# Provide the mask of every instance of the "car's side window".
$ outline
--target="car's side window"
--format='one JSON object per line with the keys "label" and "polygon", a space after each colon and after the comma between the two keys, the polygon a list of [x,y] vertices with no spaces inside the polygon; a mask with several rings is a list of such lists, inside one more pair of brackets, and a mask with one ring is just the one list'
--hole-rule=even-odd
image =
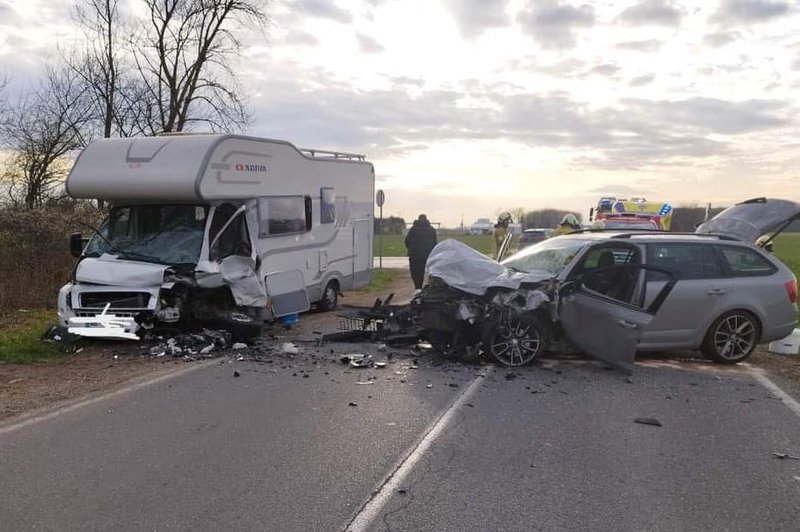
{"label": "car's side window", "polygon": [[720,245],[719,248],[730,276],[757,276],[770,275],[776,271],[776,267],[756,251],[742,246]]}
{"label": "car's side window", "polygon": [[[677,274],[679,279],[703,279],[724,277],[722,265],[713,246],[702,243],[648,243],[647,248],[647,264],[652,265]],[[666,280],[668,276],[652,271],[648,273],[648,281],[659,281]]]}
{"label": "car's side window", "polygon": [[576,267],[573,274],[582,276],[584,286],[590,290],[619,301],[630,304],[636,299],[637,282],[640,270],[636,268],[629,268],[625,265],[641,264],[640,254],[638,248],[620,243],[614,244],[603,244],[589,249]]}

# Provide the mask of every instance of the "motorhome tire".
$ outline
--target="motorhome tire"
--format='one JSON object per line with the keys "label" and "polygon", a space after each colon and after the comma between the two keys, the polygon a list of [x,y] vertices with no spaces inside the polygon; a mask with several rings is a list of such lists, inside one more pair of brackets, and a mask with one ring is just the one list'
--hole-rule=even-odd
{"label": "motorhome tire", "polygon": [[333,280],[327,283],[322,294],[322,298],[319,302],[318,306],[321,311],[329,311],[335,309],[338,303],[339,287],[338,283]]}

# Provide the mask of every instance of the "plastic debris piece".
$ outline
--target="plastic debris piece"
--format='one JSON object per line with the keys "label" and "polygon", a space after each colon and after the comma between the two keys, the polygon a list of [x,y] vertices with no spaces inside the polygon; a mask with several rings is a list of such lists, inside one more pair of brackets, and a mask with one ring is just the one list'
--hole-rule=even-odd
{"label": "plastic debris piece", "polygon": [[347,355],[350,366],[356,368],[368,368],[372,366],[373,362],[372,355],[354,354]]}
{"label": "plastic debris piece", "polygon": [[774,452],[772,453],[775,458],[782,459],[800,460],[800,457],[795,456],[783,453],[780,453]]}
{"label": "plastic debris piece", "polygon": [[300,351],[298,347],[294,344],[290,342],[287,342],[282,344],[282,352],[286,354],[299,354]]}
{"label": "plastic debris piece", "polygon": [[385,343],[377,346],[377,348],[379,351],[383,351],[387,349],[387,345]]}
{"label": "plastic debris piece", "polygon": [[385,368],[387,364],[386,362],[375,362],[375,366],[378,368]]}
{"label": "plastic debris piece", "polygon": [[354,407],[358,406],[358,403],[357,403],[353,401],[351,401],[350,403],[349,401],[349,406]]}
{"label": "plastic debris piece", "polygon": [[635,417],[634,422],[640,424],[655,426],[661,427],[662,425],[657,419],[653,418],[636,418]]}
{"label": "plastic debris piece", "polygon": [[207,354],[211,352],[214,348],[215,347],[213,343],[209,345],[204,347],[200,350],[200,354]]}
{"label": "plastic debris piece", "polygon": [[433,388],[433,384],[427,384],[426,388],[430,389]]}
{"label": "plastic debris piece", "polygon": [[248,347],[249,346],[245,343],[237,342],[232,345],[232,349],[235,350],[244,349]]}

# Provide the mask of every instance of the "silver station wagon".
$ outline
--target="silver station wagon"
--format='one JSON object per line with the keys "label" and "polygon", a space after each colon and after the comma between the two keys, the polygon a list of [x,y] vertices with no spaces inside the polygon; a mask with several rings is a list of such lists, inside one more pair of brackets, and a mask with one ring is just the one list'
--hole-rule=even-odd
{"label": "silver station wagon", "polygon": [[[529,273],[545,272],[567,286],[573,281],[579,285],[583,306],[571,315],[561,315],[561,322],[571,341],[587,351],[598,350],[600,342],[614,345],[614,336],[635,338],[637,351],[697,349],[716,362],[733,363],[745,360],[757,345],[785,337],[793,331],[797,316],[797,279],[780,260],[754,242],[768,244],[775,235],[800,217],[800,204],[789,201],[759,198],[731,207],[698,227],[696,233],[585,231],[552,238],[523,250],[501,262],[510,270]],[[593,325],[591,308],[602,309],[603,327]]]}

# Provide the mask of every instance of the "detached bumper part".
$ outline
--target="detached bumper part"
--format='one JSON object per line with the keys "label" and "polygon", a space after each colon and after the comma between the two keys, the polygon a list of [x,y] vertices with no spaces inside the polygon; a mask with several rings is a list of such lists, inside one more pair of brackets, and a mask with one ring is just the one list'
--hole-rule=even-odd
{"label": "detached bumper part", "polygon": [[107,313],[109,306],[108,304],[104,309],[102,313],[92,317],[73,317],[68,319],[68,332],[77,335],[87,337],[107,339],[116,339],[137,340],[141,339],[135,334],[138,330],[139,326],[136,322],[133,317],[119,316]]}

